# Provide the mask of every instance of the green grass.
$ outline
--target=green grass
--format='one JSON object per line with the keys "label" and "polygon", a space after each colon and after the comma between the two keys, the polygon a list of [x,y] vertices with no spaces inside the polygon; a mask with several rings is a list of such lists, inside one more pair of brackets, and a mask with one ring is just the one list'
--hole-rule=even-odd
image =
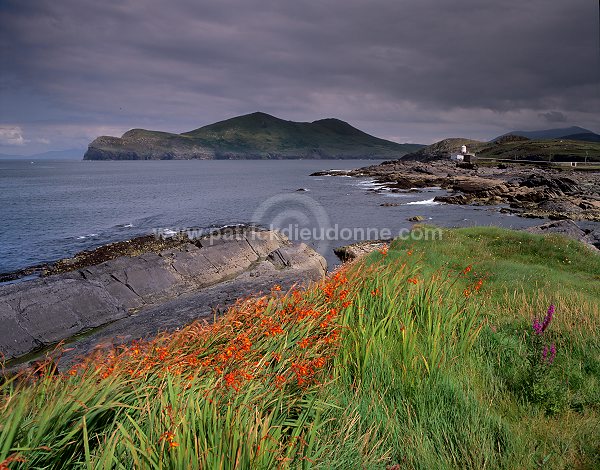
{"label": "green grass", "polygon": [[587,162],[596,162],[600,161],[600,143],[570,140],[553,139],[555,140],[536,140],[496,143],[487,143],[479,147],[478,152],[479,156],[488,158],[509,159],[514,159],[518,160],[525,159],[548,161],[579,161],[583,162],[587,157]]}
{"label": "green grass", "polygon": [[[445,230],[441,241],[395,241],[387,253],[376,252],[311,289],[283,295],[276,290],[266,297],[242,301],[213,326],[194,325],[149,343],[135,344],[106,356],[93,357],[65,377],[16,378],[0,387],[0,460],[8,468],[334,468],[451,469],[599,468],[600,458],[600,257],[576,242],[559,237],[544,237],[492,228]],[[532,317],[543,317],[550,303],[556,306],[555,317],[542,336],[532,334]],[[542,362],[542,347],[555,344],[557,356],[551,365]]]}

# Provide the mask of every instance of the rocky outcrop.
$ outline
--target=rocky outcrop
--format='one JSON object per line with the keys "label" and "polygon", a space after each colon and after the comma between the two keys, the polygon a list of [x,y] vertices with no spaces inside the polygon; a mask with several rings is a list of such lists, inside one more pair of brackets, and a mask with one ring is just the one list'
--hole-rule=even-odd
{"label": "rocky outcrop", "polygon": [[577,171],[529,166],[502,165],[494,166],[476,166],[472,169],[466,169],[447,160],[427,163],[420,162],[390,161],[377,165],[349,171],[319,172],[313,175],[370,177],[387,189],[396,192],[412,191],[416,188],[439,187],[450,191],[447,195],[435,197],[436,201],[451,204],[468,205],[495,205],[502,204],[510,206],[512,212],[525,217],[600,221],[600,171]]}
{"label": "rocky outcrop", "polygon": [[570,220],[559,220],[536,226],[527,228],[526,231],[530,233],[543,235],[554,234],[560,235],[579,241],[588,247],[592,251],[596,253],[600,253],[599,245],[600,247],[600,238],[597,238],[600,232],[595,232],[591,230],[586,230],[581,228],[574,222]]}
{"label": "rocky outcrop", "polygon": [[[288,286],[296,283],[323,278],[326,271],[325,261],[320,255],[304,244],[293,245],[280,233],[251,228],[245,228],[227,232],[217,232],[211,236],[196,240],[183,240],[161,251],[144,253],[134,256],[120,256],[104,262],[33,280],[0,286],[0,352],[5,360],[10,360],[108,324],[111,336],[124,335],[131,338],[154,334],[169,327],[179,327],[196,318],[210,315],[213,309],[227,306],[226,302],[277,284]],[[88,348],[107,334],[102,330],[86,337]],[[187,305],[183,312],[177,311],[183,304]],[[85,348],[76,347],[77,352],[84,352]]]}
{"label": "rocky outcrop", "polygon": [[369,240],[367,241],[359,242],[352,244],[335,248],[334,251],[337,256],[342,262],[346,262],[361,258],[377,250],[387,250],[392,240]]}

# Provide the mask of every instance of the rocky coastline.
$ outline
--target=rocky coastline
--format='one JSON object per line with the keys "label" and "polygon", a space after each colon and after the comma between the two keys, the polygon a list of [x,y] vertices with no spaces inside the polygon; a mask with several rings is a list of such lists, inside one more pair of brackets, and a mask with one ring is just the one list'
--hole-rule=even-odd
{"label": "rocky coastline", "polygon": [[490,164],[482,165],[452,162],[448,160],[426,162],[394,160],[371,166],[347,171],[328,171],[316,172],[311,176],[344,176],[372,178],[381,185],[381,189],[396,192],[418,191],[424,188],[438,187],[449,191],[448,195],[436,197],[436,201],[450,204],[469,205],[501,205],[504,212],[510,212],[522,217],[537,218],[547,218],[553,220],[593,221],[600,222],[600,170],[579,170],[564,168],[549,168],[532,165]]}
{"label": "rocky coastline", "polygon": [[287,289],[291,285],[320,280],[326,273],[326,260],[307,245],[292,243],[280,233],[253,227],[238,227],[197,239],[172,239],[162,240],[145,237],[105,246],[47,266],[38,278],[0,286],[0,357],[10,367],[29,361],[55,345],[65,341],[59,368],[67,367],[80,356],[100,347],[110,347],[137,339],[152,337],[159,332],[179,328],[194,320],[211,318],[240,298],[270,290],[275,284]]}

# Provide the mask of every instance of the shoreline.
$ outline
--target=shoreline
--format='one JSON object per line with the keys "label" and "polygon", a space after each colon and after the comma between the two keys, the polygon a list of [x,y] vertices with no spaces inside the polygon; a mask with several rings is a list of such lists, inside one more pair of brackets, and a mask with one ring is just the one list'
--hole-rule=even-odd
{"label": "shoreline", "polygon": [[322,279],[326,272],[326,262],[318,253],[302,243],[293,243],[279,233],[254,227],[239,227],[228,232],[219,231],[209,236],[194,240],[176,240],[165,245],[150,243],[152,250],[139,252],[140,244],[123,243],[117,245],[129,253],[99,250],[110,258],[96,264],[88,264],[91,259],[103,259],[89,255],[63,263],[71,268],[41,278],[0,286],[0,356],[11,363],[25,357],[38,356],[53,346],[66,341],[70,346],[67,354],[71,359],[89,352],[98,345],[155,336],[160,331],[180,328],[195,319],[210,318],[213,313],[227,308],[240,298],[270,290],[273,285],[289,286]]}
{"label": "shoreline", "polygon": [[561,220],[565,219],[600,222],[600,171],[588,171],[582,172],[535,166],[498,164],[481,166],[440,160],[429,162],[407,161],[397,160],[352,170],[318,171],[310,176],[332,176],[371,177],[379,187],[373,190],[377,192],[383,189],[398,193],[414,192],[433,187],[439,187],[450,192],[449,196],[435,196],[434,201],[455,205],[494,206],[506,205],[503,211],[527,218],[547,218],[551,220]]}

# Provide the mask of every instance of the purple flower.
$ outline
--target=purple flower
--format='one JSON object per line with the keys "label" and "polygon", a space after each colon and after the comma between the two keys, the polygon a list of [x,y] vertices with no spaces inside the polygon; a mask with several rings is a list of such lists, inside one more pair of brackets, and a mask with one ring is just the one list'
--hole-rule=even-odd
{"label": "purple flower", "polygon": [[542,325],[538,319],[536,318],[534,318],[532,324],[532,328],[535,334],[540,335],[543,333],[542,326]]}
{"label": "purple flower", "polygon": [[555,308],[553,304],[551,304],[548,309],[547,313],[543,321],[541,328],[542,333],[544,332],[549,325],[552,320],[554,312],[555,312]]}
{"label": "purple flower", "polygon": [[556,348],[554,344],[552,344],[550,348],[550,355],[548,358],[548,363],[550,366],[553,362],[556,356]]}
{"label": "purple flower", "polygon": [[536,318],[533,319],[532,324],[532,328],[535,334],[540,335],[545,331],[551,322],[555,311],[555,308],[553,304],[551,304],[548,309],[547,313],[542,322]]}
{"label": "purple flower", "polygon": [[544,346],[542,353],[541,363],[543,364],[552,365],[553,362],[556,356],[556,348],[554,344],[551,344],[550,348],[547,347],[549,346]]}

